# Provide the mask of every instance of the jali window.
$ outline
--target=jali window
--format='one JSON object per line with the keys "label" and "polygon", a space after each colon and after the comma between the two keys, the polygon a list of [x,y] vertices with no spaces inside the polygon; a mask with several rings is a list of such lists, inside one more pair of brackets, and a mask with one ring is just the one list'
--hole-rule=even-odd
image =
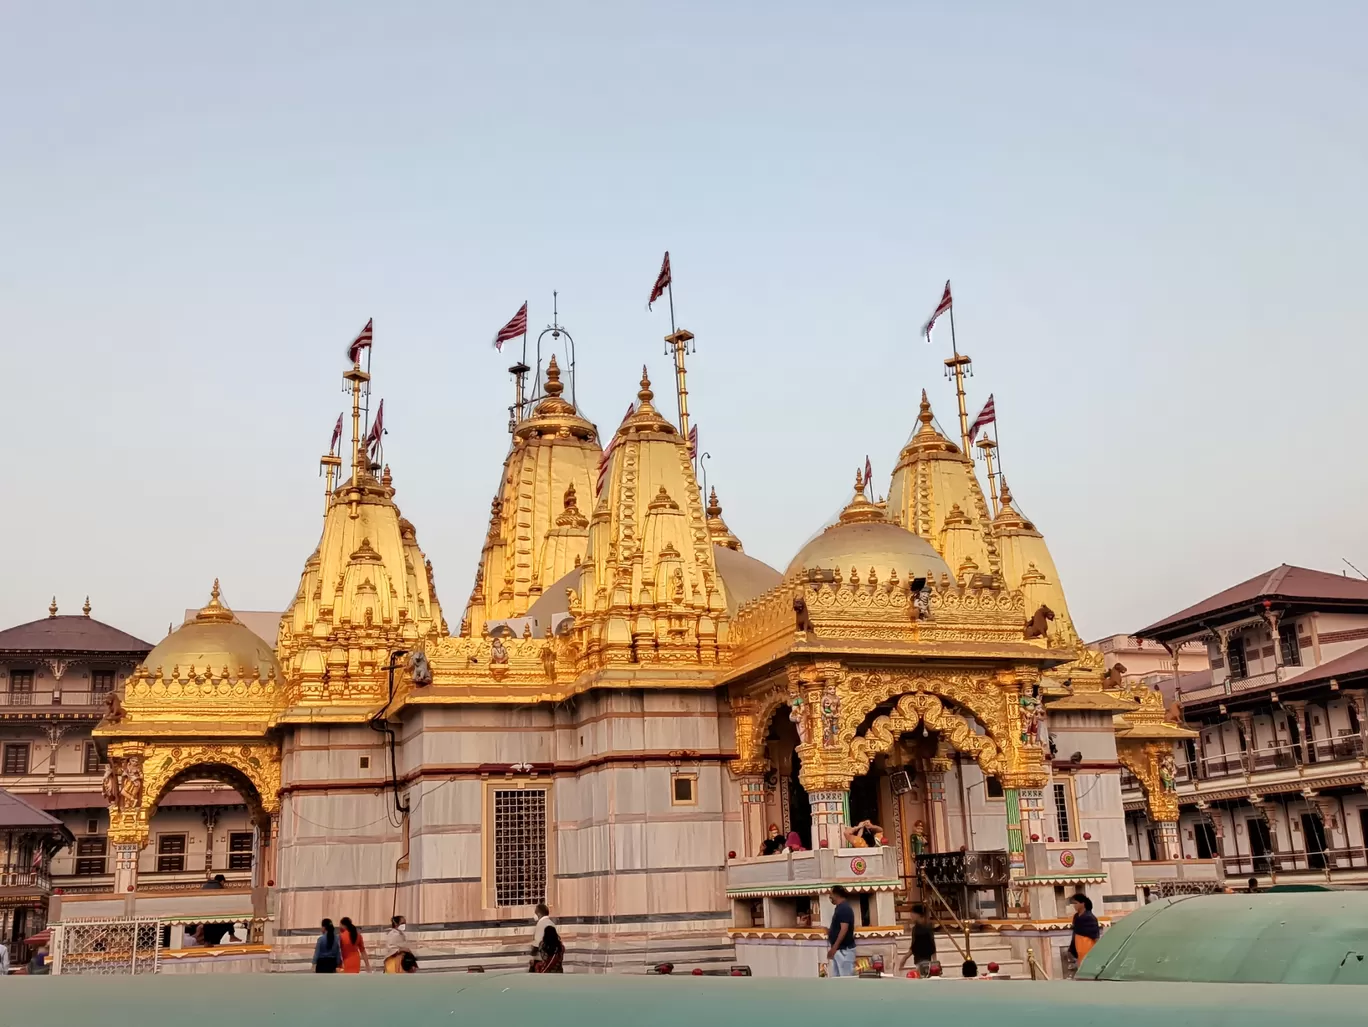
{"label": "jali window", "polygon": [[546,898],[547,864],[547,791],[543,789],[501,789],[493,791],[493,861],[495,906],[524,906],[544,902]]}

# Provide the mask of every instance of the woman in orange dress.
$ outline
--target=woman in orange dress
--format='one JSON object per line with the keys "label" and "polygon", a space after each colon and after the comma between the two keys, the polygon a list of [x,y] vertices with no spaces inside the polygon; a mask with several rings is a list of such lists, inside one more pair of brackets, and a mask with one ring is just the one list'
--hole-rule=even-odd
{"label": "woman in orange dress", "polygon": [[371,970],[369,955],[362,936],[350,918],[344,916],[340,922],[342,928],[339,934],[342,956],[341,973],[356,974],[361,973],[363,960],[366,972]]}

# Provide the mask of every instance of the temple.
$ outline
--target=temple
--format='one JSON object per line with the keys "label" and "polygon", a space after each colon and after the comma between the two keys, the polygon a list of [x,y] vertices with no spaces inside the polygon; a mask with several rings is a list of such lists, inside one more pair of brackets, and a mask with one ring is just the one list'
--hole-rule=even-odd
{"label": "temple", "polygon": [[[1085,890],[1105,920],[1138,903],[1121,788],[1124,765],[1167,851],[1176,854],[1177,808],[1163,753],[1195,733],[1170,721],[1157,691],[1119,676],[1079,639],[1046,539],[990,464],[986,495],[965,428],[962,354],[952,360],[961,405],[959,439],[941,433],[925,391],[886,491],[857,471],[844,508],[780,569],[754,559],[724,521],[717,491],[701,492],[684,416],[683,344],[675,344],[678,420],[669,415],[646,369],[622,378],[629,414],[606,436],[576,406],[554,355],[533,398],[514,404],[510,447],[498,474],[472,589],[449,625],[416,525],[439,523],[441,511],[399,511],[402,451],[392,472],[366,438],[362,401],[372,377],[357,361],[343,372],[353,400],[349,467],[330,451],[324,521],[273,639],[264,640],[232,611],[217,581],[202,608],[120,674],[108,711],[93,731],[109,857],[107,890],[73,897],[53,919],[219,917],[253,924],[237,957],[256,969],[307,970],[320,918],[350,916],[375,942],[397,910],[426,969],[524,965],[533,905],[549,902],[568,946],[571,971],[637,971],[662,962],[714,970],[740,962],[763,974],[814,976],[822,959],[827,888],[839,882],[856,894],[860,952],[897,958],[914,901],[929,904],[951,950],[1057,974],[1068,938],[1066,896]],[[239,886],[211,896],[149,888],[146,854],[175,789],[208,782],[234,795],[251,845]],[[773,832],[799,842],[791,851],[765,852]],[[807,483],[838,498],[843,482]],[[79,959],[73,932],[65,959]]]}

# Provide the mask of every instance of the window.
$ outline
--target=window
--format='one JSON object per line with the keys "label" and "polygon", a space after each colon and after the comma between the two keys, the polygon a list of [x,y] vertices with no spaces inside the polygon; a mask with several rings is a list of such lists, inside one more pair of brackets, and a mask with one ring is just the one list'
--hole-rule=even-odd
{"label": "window", "polygon": [[1288,666],[1301,666],[1300,649],[1295,621],[1279,624],[1279,641],[1283,665]]}
{"label": "window", "polygon": [[1219,853],[1218,845],[1213,825],[1205,821],[1197,821],[1194,826],[1194,838],[1198,859],[1212,859]]}
{"label": "window", "polygon": [[114,672],[104,670],[94,670],[91,674],[91,688],[92,698],[97,701],[102,700],[106,695],[114,690]]}
{"label": "window", "polygon": [[98,876],[106,873],[107,840],[102,837],[77,839],[75,873],[79,876]]}
{"label": "window", "polygon": [[671,805],[697,805],[696,790],[697,776],[689,774],[672,775],[671,782]]}
{"label": "window", "polygon": [[158,849],[157,872],[183,872],[185,867],[186,835],[182,834],[159,835],[158,842]]}
{"label": "window", "polygon": [[359,768],[362,770],[370,769],[371,761],[371,756],[361,756],[359,759]]}
{"label": "window", "polygon": [[1063,783],[1056,783],[1053,787],[1058,836],[1060,842],[1072,842],[1072,825],[1069,810],[1068,786]]}
{"label": "window", "polygon": [[10,670],[10,702],[18,705],[20,700],[30,700],[33,695],[33,670]]}
{"label": "window", "polygon": [[106,765],[100,758],[98,747],[94,742],[85,744],[84,755],[84,774],[91,775],[101,773]]}
{"label": "window", "polygon": [[230,832],[229,837],[229,870],[251,870],[253,865],[253,832]]}
{"label": "window", "polygon": [[994,776],[985,777],[986,785],[986,796],[989,798],[1004,798],[1005,794],[1003,786],[1000,780]]}
{"label": "window", "polygon": [[86,823],[86,829],[85,833],[88,835],[95,835],[99,833],[99,823],[97,819],[88,819]]}
{"label": "window", "polygon": [[1230,678],[1234,680],[1242,679],[1247,677],[1247,663],[1245,653],[1243,636],[1234,636],[1228,640],[1227,657],[1229,662]]}
{"label": "window", "polygon": [[20,776],[28,773],[30,764],[30,743],[8,743],[3,746],[3,775],[8,776]]}
{"label": "window", "polygon": [[528,906],[545,901],[547,873],[547,792],[543,789],[499,789],[493,791],[493,852],[494,898],[495,906]]}

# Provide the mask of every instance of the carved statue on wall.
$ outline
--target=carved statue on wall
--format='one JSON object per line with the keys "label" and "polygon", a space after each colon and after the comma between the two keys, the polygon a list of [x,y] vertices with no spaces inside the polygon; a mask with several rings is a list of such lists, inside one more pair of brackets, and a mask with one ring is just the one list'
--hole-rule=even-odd
{"label": "carved statue on wall", "polygon": [[1159,776],[1161,785],[1164,790],[1171,793],[1176,791],[1176,766],[1174,757],[1171,753],[1167,753],[1160,759]]}
{"label": "carved statue on wall", "polygon": [[927,852],[929,848],[929,842],[926,832],[926,826],[924,821],[918,819],[914,824],[909,837],[910,849],[914,857]]}
{"label": "carved statue on wall", "polygon": [[509,656],[501,638],[496,637],[492,640],[490,663],[494,665],[507,664],[509,661]]}
{"label": "carved statue on wall", "polygon": [[795,726],[801,744],[808,744],[811,740],[811,726],[808,718],[805,714],[804,703],[801,696],[792,696],[789,703],[790,709],[789,718]]}
{"label": "carved statue on wall", "polygon": [[122,772],[120,778],[120,784],[121,802],[118,807],[123,811],[136,811],[141,805],[143,794],[143,779],[140,760],[128,756],[122,762]]}
{"label": "carved statue on wall", "polygon": [[1020,741],[1024,744],[1039,743],[1041,716],[1041,703],[1038,698],[1024,694],[1019,700],[1021,727]]}
{"label": "carved statue on wall", "polygon": [[1026,639],[1042,638],[1046,637],[1049,623],[1055,619],[1055,614],[1047,605],[1042,605],[1035,612],[1025,625],[1024,635]]}
{"label": "carved statue on wall", "polygon": [[1117,691],[1124,691],[1128,686],[1123,678],[1127,668],[1122,664],[1116,663],[1109,669],[1103,679],[1102,686],[1104,690]]}
{"label": "carved statue on wall", "polygon": [[433,678],[431,667],[424,651],[420,649],[410,653],[408,660],[408,668],[411,679],[416,686],[427,686],[432,684]]}
{"label": "carved statue on wall", "polygon": [[839,736],[840,698],[834,683],[828,682],[823,690],[821,698],[821,710],[823,734],[823,747],[830,747],[836,744]]}
{"label": "carved statue on wall", "polygon": [[111,758],[106,766],[102,782],[102,795],[107,805],[122,810],[122,798],[120,782],[120,761]]}
{"label": "carved statue on wall", "polygon": [[799,632],[808,632],[811,628],[811,622],[804,597],[800,595],[795,595],[792,604],[795,616],[795,630]]}
{"label": "carved statue on wall", "polygon": [[122,722],[125,716],[125,712],[117,691],[111,690],[105,696],[106,712],[101,720],[106,724],[116,724]]}

